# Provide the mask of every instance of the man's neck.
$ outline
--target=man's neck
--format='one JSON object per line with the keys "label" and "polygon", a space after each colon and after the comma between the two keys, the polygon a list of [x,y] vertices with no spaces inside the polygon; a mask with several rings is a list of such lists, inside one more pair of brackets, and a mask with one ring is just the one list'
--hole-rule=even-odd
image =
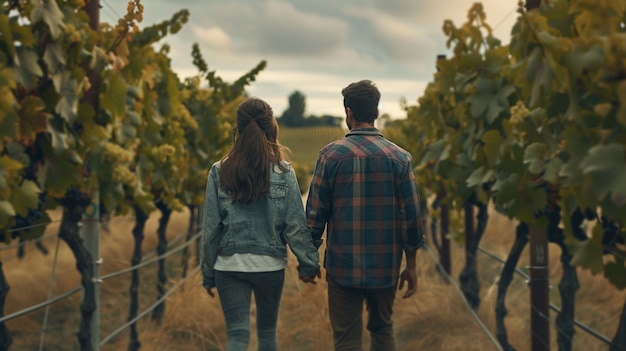
{"label": "man's neck", "polygon": [[361,123],[359,123],[353,126],[352,130],[357,129],[374,128],[375,128],[374,124],[373,123],[363,122]]}

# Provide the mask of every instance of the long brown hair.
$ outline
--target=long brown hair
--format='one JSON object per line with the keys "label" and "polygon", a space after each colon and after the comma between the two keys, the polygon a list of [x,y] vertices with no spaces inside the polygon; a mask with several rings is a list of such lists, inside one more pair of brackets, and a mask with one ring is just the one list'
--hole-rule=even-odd
{"label": "long brown hair", "polygon": [[278,141],[278,125],[274,117],[271,107],[263,100],[256,98],[249,98],[238,106],[237,113],[237,126],[235,131],[238,135],[235,139],[233,147],[228,154],[222,160],[220,172],[220,187],[229,194],[235,202],[249,203],[255,200],[262,198],[269,188],[269,176],[270,164],[276,163],[282,170],[286,170],[281,161],[285,159],[284,148]]}

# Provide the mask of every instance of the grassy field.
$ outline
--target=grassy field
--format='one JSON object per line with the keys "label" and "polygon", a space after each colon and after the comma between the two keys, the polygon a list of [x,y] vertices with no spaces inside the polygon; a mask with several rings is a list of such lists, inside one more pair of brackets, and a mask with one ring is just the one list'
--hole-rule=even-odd
{"label": "grassy field", "polygon": [[337,126],[321,126],[319,127],[308,127],[298,128],[280,127],[279,138],[281,144],[288,147],[291,151],[288,155],[289,159],[296,165],[307,167],[312,169],[315,163],[319,151],[322,147],[331,142],[341,138],[346,134],[346,130]]}
{"label": "grassy field", "polygon": [[300,128],[280,127],[279,138],[280,143],[288,148],[287,157],[292,163],[296,171],[301,193],[308,191],[308,187],[313,169],[320,149],[324,146],[331,142],[341,138],[346,134],[346,130],[338,126],[321,126],[317,127],[304,127]]}
{"label": "grassy field", "polygon": [[[435,262],[426,251],[420,250],[418,257],[418,292],[410,299],[396,299],[394,319],[398,350],[425,350],[478,351],[495,349],[485,334],[471,317],[459,294],[437,271]],[[138,328],[143,350],[170,351],[223,350],[226,342],[225,326],[218,297],[210,298],[202,288],[200,275],[196,274],[167,300],[165,316],[161,325],[156,324],[147,316],[139,321]],[[290,255],[279,317],[278,333],[280,350],[289,351],[322,351],[332,349],[332,334],[328,318],[325,280],[319,280],[316,285],[305,285],[297,279],[296,259]],[[11,289],[7,297],[5,308],[6,315],[45,300],[54,260],[55,238],[45,243],[52,252],[44,256],[34,248],[34,244],[28,244],[26,258],[17,260],[14,251],[0,251],[0,258]],[[626,292],[619,292],[600,276],[593,276],[585,271],[579,271],[581,286],[577,294],[576,318],[609,338],[614,336]],[[47,351],[78,351],[77,338],[80,293],[51,307],[44,343]],[[516,276],[509,290],[506,301],[508,312],[506,320],[509,340],[517,350],[530,350],[530,324],[529,289],[524,280]],[[101,238],[102,275],[128,267],[132,253],[132,218],[116,218],[111,223],[109,232],[103,231]],[[124,275],[101,284],[101,337],[105,337],[127,321],[129,275]],[[490,331],[495,334],[494,310],[500,264],[480,256],[478,265],[482,304],[476,311]],[[38,350],[44,314],[42,309],[6,323],[15,341],[10,350]],[[514,223],[493,213],[481,246],[505,258],[514,239]],[[52,280],[52,297],[80,285],[73,258],[66,246],[61,242],[56,272]],[[150,306],[156,300],[155,265],[141,268],[140,311]],[[557,286],[560,279],[559,248],[550,245],[551,300],[559,306]],[[606,345],[576,329],[573,351],[608,350]],[[149,219],[143,249],[146,254],[155,249],[158,214]],[[171,240],[186,229],[188,214],[184,212],[174,215],[167,234]],[[457,281],[465,259],[462,245],[452,244],[452,275]],[[128,348],[129,334],[126,330],[102,347],[101,351],[116,351]],[[179,255],[167,259],[168,277],[172,284],[181,280]],[[253,324],[250,350],[255,350],[257,345]],[[522,254],[521,268],[528,265],[528,250]],[[551,350],[556,350],[556,335],[553,323]],[[556,316],[551,312],[550,317],[553,322]]]}

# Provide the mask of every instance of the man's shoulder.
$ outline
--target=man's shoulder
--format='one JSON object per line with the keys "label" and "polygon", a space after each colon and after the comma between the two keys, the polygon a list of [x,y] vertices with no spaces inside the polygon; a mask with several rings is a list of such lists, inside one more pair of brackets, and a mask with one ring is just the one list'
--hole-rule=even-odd
{"label": "man's shoulder", "polygon": [[404,158],[412,159],[412,156],[408,151],[389,140],[384,138],[384,142],[387,148],[392,152],[398,155],[399,157]]}

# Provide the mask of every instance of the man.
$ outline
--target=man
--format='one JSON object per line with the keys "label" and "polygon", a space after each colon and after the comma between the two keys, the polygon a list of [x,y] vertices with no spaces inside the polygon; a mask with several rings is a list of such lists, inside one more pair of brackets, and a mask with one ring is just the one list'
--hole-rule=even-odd
{"label": "man", "polygon": [[[349,85],[342,90],[347,125],[350,131],[344,138],[327,145],[319,153],[310,187],[306,208],[308,224],[312,229],[312,236],[317,247],[321,246],[323,233],[326,226],[326,249],[324,261],[328,286],[329,315],[333,331],[335,350],[362,350],[362,310],[364,301],[368,311],[367,328],[371,334],[371,351],[395,350],[392,316],[396,285],[400,291],[406,282],[408,287],[403,297],[408,298],[417,291],[416,252],[424,243],[418,197],[410,154],[386,139],[373,125],[378,115],[380,92],[373,82],[364,80]],[[403,251],[406,257],[406,266],[400,275],[400,270]]]}

